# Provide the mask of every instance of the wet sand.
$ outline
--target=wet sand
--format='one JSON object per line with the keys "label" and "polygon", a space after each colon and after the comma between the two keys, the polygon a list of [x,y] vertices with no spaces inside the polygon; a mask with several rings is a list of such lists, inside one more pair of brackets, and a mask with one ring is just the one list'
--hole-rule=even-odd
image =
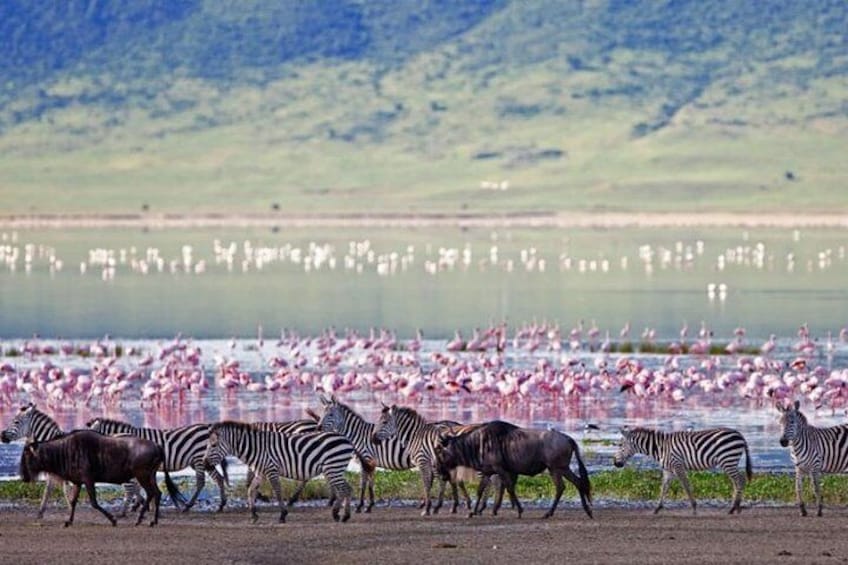
{"label": "wet sand", "polygon": [[189,214],[177,213],[155,214],[18,214],[0,215],[0,228],[7,229],[47,228],[52,229],[85,228],[141,228],[164,229],[241,227],[296,228],[430,228],[436,227],[497,228],[629,228],[705,227],[788,228],[815,227],[829,228],[848,227],[848,214],[818,213],[759,213],[753,214],[725,212],[611,212],[572,211],[568,212],[519,212],[499,214],[386,213],[378,214],[349,213],[345,214]]}
{"label": "wet sand", "polygon": [[723,509],[706,508],[693,517],[687,509],[673,509],[656,516],[646,509],[598,508],[593,521],[572,505],[560,509],[551,520],[541,520],[542,508],[528,508],[521,520],[508,507],[499,515],[470,518],[448,514],[424,519],[416,509],[376,507],[371,515],[354,515],[348,524],[333,523],[327,508],[292,508],[287,524],[275,523],[276,513],[268,506],[261,510],[259,523],[253,526],[245,509],[231,509],[222,514],[200,513],[176,514],[172,508],[164,509],[160,525],[153,529],[146,526],[133,527],[127,518],[114,528],[81,501],[76,522],[71,528],[62,528],[67,509],[54,506],[42,522],[35,521],[33,508],[0,510],[0,563],[103,563],[128,565],[146,563],[441,563],[640,563],[848,563],[848,536],[844,535],[848,518],[848,508],[827,508],[824,517],[800,518],[792,506],[746,508],[740,516],[728,516]]}

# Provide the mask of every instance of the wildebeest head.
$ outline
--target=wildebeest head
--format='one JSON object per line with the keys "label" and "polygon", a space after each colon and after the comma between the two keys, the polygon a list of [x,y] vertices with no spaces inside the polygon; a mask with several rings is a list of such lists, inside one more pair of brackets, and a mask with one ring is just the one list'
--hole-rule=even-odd
{"label": "wildebeest head", "polygon": [[633,431],[625,427],[621,429],[622,438],[619,445],[619,448],[613,457],[613,463],[615,467],[623,467],[629,458],[639,451],[633,440]]}
{"label": "wildebeest head", "polygon": [[376,443],[380,443],[393,437],[397,434],[398,430],[395,405],[389,406],[382,404],[382,409],[380,417],[374,426],[372,439]]}
{"label": "wildebeest head", "polygon": [[792,406],[786,407],[781,404],[777,404],[777,410],[781,413],[780,422],[782,429],[782,433],[779,442],[782,447],[787,447],[798,435],[800,429],[806,422],[806,417],[799,411],[800,401],[796,400]]}
{"label": "wildebeest head", "polygon": [[324,408],[324,412],[319,421],[319,428],[323,431],[328,432],[341,433],[344,428],[344,413],[341,405],[333,395],[329,399],[321,394],[320,399]]}
{"label": "wildebeest head", "polygon": [[35,404],[30,402],[22,406],[17,414],[10,423],[8,427],[0,434],[0,442],[7,443],[29,436],[32,430],[32,419],[36,409]]}
{"label": "wildebeest head", "polygon": [[434,448],[436,459],[436,469],[442,477],[447,477],[453,469],[461,465],[459,454],[457,450],[457,437],[449,432],[441,435]]}
{"label": "wildebeest head", "polygon": [[26,483],[31,482],[43,471],[43,469],[39,454],[39,446],[38,442],[31,442],[26,445],[22,452],[19,468],[19,474],[22,481]]}

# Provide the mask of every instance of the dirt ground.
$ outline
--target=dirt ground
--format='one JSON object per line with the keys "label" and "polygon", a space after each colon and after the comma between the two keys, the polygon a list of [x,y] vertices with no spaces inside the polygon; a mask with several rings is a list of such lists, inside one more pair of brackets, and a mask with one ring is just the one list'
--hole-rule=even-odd
{"label": "dirt ground", "polygon": [[371,515],[354,515],[348,524],[333,523],[326,508],[292,508],[286,524],[275,523],[276,512],[263,507],[258,524],[252,526],[246,509],[231,509],[222,514],[203,513],[176,514],[172,508],[164,509],[160,525],[153,529],[146,526],[133,527],[126,519],[115,528],[81,501],[74,526],[62,528],[67,510],[53,507],[42,522],[35,521],[33,508],[0,510],[0,563],[103,563],[129,565],[140,563],[370,563],[553,563],[567,561],[582,563],[848,563],[848,508],[826,509],[824,518],[800,518],[794,508],[746,508],[740,516],[728,516],[720,509],[703,509],[695,516],[680,508],[655,516],[647,509],[596,508],[596,520],[588,519],[581,510],[571,507],[560,509],[550,521],[541,519],[543,509],[527,509],[521,520],[507,507],[500,516],[468,517],[447,514],[423,519],[416,509],[376,507]]}

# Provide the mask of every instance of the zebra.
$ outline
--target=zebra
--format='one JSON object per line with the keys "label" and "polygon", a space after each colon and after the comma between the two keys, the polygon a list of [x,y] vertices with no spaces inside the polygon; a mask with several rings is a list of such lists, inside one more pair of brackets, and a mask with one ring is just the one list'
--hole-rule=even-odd
{"label": "zebra", "polygon": [[[248,501],[254,523],[259,519],[255,505],[256,491],[263,477],[269,480],[277,498],[280,510],[279,522],[284,522],[288,511],[282,497],[280,478],[284,477],[305,481],[323,474],[336,497],[332,512],[333,520],[346,522],[350,517],[350,501],[352,492],[344,473],[355,452],[353,445],[342,435],[324,432],[308,432],[297,434],[286,434],[259,430],[247,423],[227,421],[211,425],[205,459],[210,461],[229,455],[236,456],[256,474],[248,489]],[[344,516],[338,516],[343,503]]]}
{"label": "zebra", "polygon": [[[412,408],[383,405],[381,415],[373,430],[373,440],[378,443],[392,439],[406,449],[413,465],[418,467],[422,478],[424,501],[422,515],[430,515],[433,508],[430,493],[436,467],[436,449],[445,433],[449,433],[454,429],[464,427],[460,423],[452,421],[442,421],[430,423]],[[438,507],[440,506],[446,479],[442,474],[438,474],[441,484]],[[470,502],[463,482],[461,482],[469,508]],[[487,480],[481,491],[481,496],[488,483]],[[456,490],[453,496],[456,502]]]}
{"label": "zebra", "polygon": [[[249,424],[256,429],[262,431],[290,434],[319,431],[320,430],[317,418],[311,418],[280,422],[269,421],[261,422],[254,422]],[[308,481],[303,479],[298,485],[290,497],[287,504],[292,505],[298,500]],[[254,476],[254,472],[249,467],[246,476],[246,483],[248,486],[253,482]],[[257,491],[257,498],[264,502],[268,502],[269,498]]]}
{"label": "zebra", "polygon": [[780,420],[782,428],[782,434],[779,441],[781,446],[790,448],[790,455],[795,467],[795,483],[796,499],[802,516],[808,515],[802,496],[804,474],[809,474],[814,490],[817,507],[817,516],[822,516],[821,477],[822,473],[835,473],[848,471],[848,424],[822,428],[809,425],[805,415],[799,409],[801,401],[795,401],[793,406],[787,408],[780,404],[776,405],[781,414]]}
{"label": "zebra", "polygon": [[[654,509],[655,514],[662,510],[671,480],[677,477],[687,493],[694,515],[697,507],[687,475],[687,470],[701,470],[719,467],[727,474],[733,485],[733,500],[729,513],[741,512],[741,502],[746,480],[750,481],[752,477],[751,460],[746,440],[740,432],[729,428],[716,428],[692,431],[666,432],[645,428],[623,428],[620,446],[613,458],[613,462],[616,467],[623,467],[628,459],[636,453],[646,454],[660,463],[663,473],[661,490],[658,506]],[[745,476],[740,473],[738,465],[744,452],[746,459]]]}
{"label": "zebra", "polygon": [[[229,484],[226,460],[221,458],[207,464],[205,457],[209,430],[209,424],[197,424],[168,429],[137,427],[122,421],[98,417],[87,422],[86,427],[105,434],[129,434],[153,441],[162,447],[165,453],[165,462],[163,471],[178,471],[188,467],[194,468],[196,475],[195,493],[183,508],[184,512],[189,510],[195,503],[205,484],[205,476],[207,472],[218,485],[220,493],[220,502],[217,511],[221,512],[227,503],[225,484]],[[223,476],[214,468],[217,463],[221,465]],[[124,498],[124,512],[128,503],[128,497]],[[128,495],[130,489],[125,485]]]}
{"label": "zebra", "polygon": [[[28,443],[49,441],[65,434],[58,424],[51,417],[37,409],[36,405],[31,402],[22,406],[8,426],[0,435],[0,441],[8,443],[25,438]],[[37,515],[38,520],[43,518],[44,513],[49,496],[54,487],[59,484],[66,486],[65,481],[47,473],[45,488]],[[67,489],[63,489],[69,508],[71,503]]]}

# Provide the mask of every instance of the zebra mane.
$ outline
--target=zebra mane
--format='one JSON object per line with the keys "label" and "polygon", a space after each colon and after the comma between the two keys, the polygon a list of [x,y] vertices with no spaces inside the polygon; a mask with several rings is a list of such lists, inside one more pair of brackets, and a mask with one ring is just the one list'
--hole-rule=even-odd
{"label": "zebra mane", "polygon": [[257,431],[251,423],[231,420],[226,420],[210,425],[210,431],[222,429],[229,429],[241,432],[253,432]]}
{"label": "zebra mane", "polygon": [[138,427],[128,422],[116,419],[112,419],[103,417],[98,417],[88,421],[87,426],[96,420],[99,420],[101,424],[105,425],[120,426],[128,426],[134,428],[138,428]]}
{"label": "zebra mane", "polygon": [[395,413],[398,420],[409,420],[426,422],[426,419],[415,410],[409,407],[393,405],[393,410]]}

